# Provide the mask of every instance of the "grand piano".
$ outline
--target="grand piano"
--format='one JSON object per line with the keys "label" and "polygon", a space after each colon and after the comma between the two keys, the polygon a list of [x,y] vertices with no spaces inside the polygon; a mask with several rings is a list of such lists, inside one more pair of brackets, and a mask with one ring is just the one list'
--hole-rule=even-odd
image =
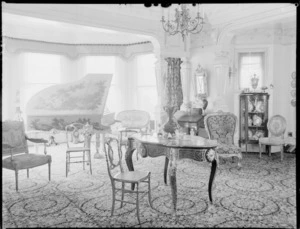
{"label": "grand piano", "polygon": [[110,85],[112,78],[112,74],[89,74],[82,79],[73,82],[51,86],[35,94],[29,101],[26,108],[26,115],[27,130],[43,131],[47,131],[54,141],[53,135],[58,132],[65,131],[65,126],[73,122],[77,122],[86,124],[87,122],[92,125],[96,136],[96,151],[95,158],[99,158],[100,156],[98,149],[100,145],[100,134],[110,132],[110,125],[114,123],[114,113],[108,113],[104,114],[105,106]]}

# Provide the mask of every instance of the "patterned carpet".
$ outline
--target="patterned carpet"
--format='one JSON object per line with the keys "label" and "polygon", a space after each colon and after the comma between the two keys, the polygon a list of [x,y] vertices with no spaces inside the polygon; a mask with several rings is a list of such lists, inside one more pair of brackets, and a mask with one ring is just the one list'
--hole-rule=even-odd
{"label": "patterned carpet", "polygon": [[[170,186],[164,184],[163,175],[164,157],[150,158],[137,158],[134,152],[134,164],[136,169],[151,171],[151,183],[153,210],[148,204],[146,196],[140,203],[140,209],[141,227],[225,227],[296,228],[296,193],[295,170],[295,154],[285,154],[284,162],[280,162],[280,154],[274,154],[270,157],[264,154],[261,160],[256,153],[243,154],[243,168],[238,170],[236,164],[229,160],[220,162],[215,180],[216,185],[213,191],[214,205],[209,205],[207,188],[210,168],[209,163],[183,160],[178,163],[177,175],[178,197],[178,217],[177,221],[172,217],[171,210]],[[69,176],[65,178],[65,153],[66,145],[61,145],[48,147],[48,154],[52,155],[52,179],[49,183],[47,179],[48,169],[47,165],[32,169],[30,173],[30,179],[26,178],[26,170],[20,171],[19,192],[15,191],[14,171],[3,170],[2,192],[3,196],[2,214],[3,218],[2,224],[3,228],[34,227],[139,227],[134,205],[125,204],[121,210],[117,204],[114,217],[110,217],[111,203],[111,186],[106,167],[105,159],[92,159],[93,175],[89,174],[88,169],[82,171],[82,165],[72,164]],[[30,152],[35,152],[35,148],[30,148]]]}

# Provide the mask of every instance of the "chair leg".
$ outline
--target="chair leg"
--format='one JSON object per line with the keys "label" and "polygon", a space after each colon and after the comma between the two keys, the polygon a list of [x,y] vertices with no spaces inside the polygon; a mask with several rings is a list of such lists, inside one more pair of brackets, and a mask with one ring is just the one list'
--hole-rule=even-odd
{"label": "chair leg", "polygon": [[238,166],[240,170],[242,166],[241,164],[242,158],[240,157],[238,157]]}
{"label": "chair leg", "polygon": [[48,165],[48,173],[49,181],[51,181],[51,162],[49,162]]}
{"label": "chair leg", "polygon": [[268,148],[269,158],[271,155],[271,146],[269,144]]}
{"label": "chair leg", "polygon": [[68,173],[67,164],[68,164],[67,159],[67,152],[66,155],[66,165],[65,163],[66,169],[66,178]]}
{"label": "chair leg", "polygon": [[15,170],[15,175],[16,187],[16,191],[18,191],[18,170]]}
{"label": "chair leg", "polygon": [[136,199],[136,208],[137,212],[136,212],[139,224],[140,224],[139,209],[139,183],[136,183],[136,190],[137,194]]}
{"label": "chair leg", "polygon": [[151,208],[153,209],[153,207],[151,199],[152,199],[151,196],[151,186],[150,175],[149,173],[148,182],[148,201]]}
{"label": "chair leg", "polygon": [[83,151],[83,162],[84,160],[83,165],[83,170],[85,170],[85,151]]}
{"label": "chair leg", "polygon": [[259,143],[259,158],[261,158],[261,152],[262,154],[261,149],[261,143]]}
{"label": "chair leg", "polygon": [[88,158],[89,156],[88,161],[89,159],[90,172],[92,175],[92,169],[91,156],[91,151],[88,151]]}
{"label": "chair leg", "polygon": [[115,189],[113,185],[112,190],[112,204],[111,215],[112,217],[114,213],[115,203]]}
{"label": "chair leg", "polygon": [[122,192],[121,201],[122,199],[120,207],[121,209],[123,207],[124,193],[124,188],[125,184],[126,183],[122,182]]}
{"label": "chair leg", "polygon": [[29,169],[27,169],[27,178],[29,178]]}
{"label": "chair leg", "polygon": [[283,161],[284,152],[284,148],[282,144],[281,146],[281,161]]}

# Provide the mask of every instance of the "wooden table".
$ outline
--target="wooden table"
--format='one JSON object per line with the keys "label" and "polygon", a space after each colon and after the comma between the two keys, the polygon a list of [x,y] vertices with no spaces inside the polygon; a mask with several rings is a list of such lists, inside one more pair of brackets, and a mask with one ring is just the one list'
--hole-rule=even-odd
{"label": "wooden table", "polygon": [[[152,135],[147,135],[135,134],[128,138],[128,147],[125,156],[126,163],[129,171],[134,171],[134,168],[132,160],[132,154],[137,147],[142,157],[148,157],[166,156],[170,162],[168,171],[170,182],[172,198],[173,207],[173,211],[176,216],[177,195],[176,172],[177,161],[184,158],[189,158],[198,161],[203,161],[205,157],[205,160],[212,164],[208,187],[209,200],[212,204],[212,194],[211,190],[215,175],[217,166],[216,154],[213,149],[217,146],[217,141],[211,140],[196,136],[185,135],[180,138],[176,138],[170,139],[159,137]],[[132,185],[132,190],[134,189],[134,185]]]}
{"label": "wooden table", "polygon": [[190,134],[191,129],[194,128],[197,135],[199,128],[204,128],[204,116],[202,115],[197,115],[199,114],[193,115],[189,115],[187,114],[182,116],[177,120],[180,126],[186,128],[187,135],[188,134]]}

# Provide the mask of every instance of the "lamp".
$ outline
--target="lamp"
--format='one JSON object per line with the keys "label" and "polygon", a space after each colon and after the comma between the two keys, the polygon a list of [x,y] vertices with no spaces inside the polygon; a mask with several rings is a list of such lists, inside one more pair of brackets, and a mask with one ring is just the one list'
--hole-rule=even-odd
{"label": "lamp", "polygon": [[175,20],[171,21],[170,22],[169,17],[167,21],[164,20],[164,16],[162,16],[162,20],[161,20],[163,27],[164,30],[170,35],[174,35],[178,33],[182,33],[183,42],[188,33],[197,34],[195,33],[200,33],[203,27],[204,21],[203,23],[204,16],[204,12],[202,17],[201,18],[199,11],[199,7],[198,10],[197,15],[195,19],[191,19],[189,12],[189,8],[188,10],[186,4],[182,4],[181,7],[181,11],[176,8],[175,11]]}

